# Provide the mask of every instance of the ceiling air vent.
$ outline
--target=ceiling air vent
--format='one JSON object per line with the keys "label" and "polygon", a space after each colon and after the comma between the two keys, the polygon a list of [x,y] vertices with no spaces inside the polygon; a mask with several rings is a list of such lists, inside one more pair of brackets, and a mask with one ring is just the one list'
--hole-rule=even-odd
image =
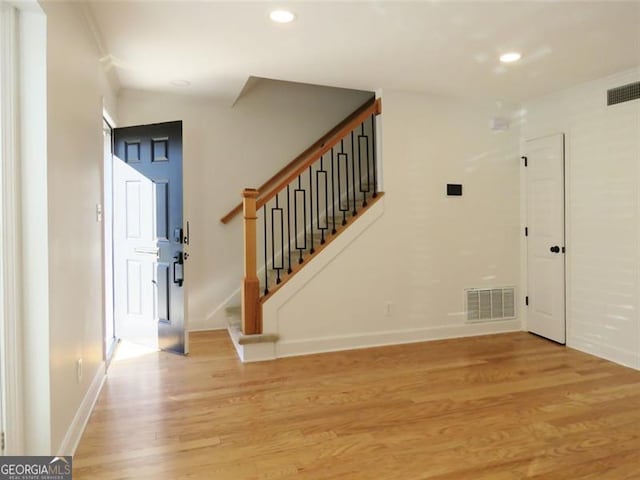
{"label": "ceiling air vent", "polygon": [[635,82],[622,86],[607,90],[607,105],[609,106],[613,105],[638,99],[640,99],[640,82]]}
{"label": "ceiling air vent", "polygon": [[511,319],[516,318],[515,305],[515,287],[504,287],[500,288],[479,289],[475,288],[465,290],[466,298],[466,321],[472,323]]}

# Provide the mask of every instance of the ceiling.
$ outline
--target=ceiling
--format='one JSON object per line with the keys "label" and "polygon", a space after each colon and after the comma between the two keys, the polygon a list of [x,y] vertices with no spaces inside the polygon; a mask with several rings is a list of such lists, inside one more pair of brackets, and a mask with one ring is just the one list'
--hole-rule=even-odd
{"label": "ceiling", "polygon": [[[494,2],[426,1],[422,2],[366,1],[333,2],[321,0],[302,2],[126,1],[90,0],[90,15],[104,55],[103,65],[114,73],[121,87],[212,96],[234,101],[250,76],[366,90],[384,88],[517,103],[568,86],[640,65],[640,1],[626,2],[526,1]],[[292,24],[275,24],[267,18],[271,9],[285,6],[298,16]],[[517,64],[503,65],[498,61],[499,54],[513,50],[521,51],[524,57]],[[174,80],[189,80],[189,87],[171,85]]]}

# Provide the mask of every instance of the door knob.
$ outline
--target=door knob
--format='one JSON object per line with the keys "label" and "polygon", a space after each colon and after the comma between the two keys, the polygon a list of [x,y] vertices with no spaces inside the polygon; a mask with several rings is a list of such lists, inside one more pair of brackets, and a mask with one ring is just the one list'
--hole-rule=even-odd
{"label": "door knob", "polygon": [[554,253],[559,253],[560,251],[560,247],[558,246],[552,246],[550,249],[551,252]]}

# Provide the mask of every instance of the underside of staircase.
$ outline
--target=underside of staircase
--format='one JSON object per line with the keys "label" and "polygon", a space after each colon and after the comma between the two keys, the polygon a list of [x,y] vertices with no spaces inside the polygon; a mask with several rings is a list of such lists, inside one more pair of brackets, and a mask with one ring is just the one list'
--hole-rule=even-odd
{"label": "underside of staircase", "polygon": [[375,117],[382,112],[380,101],[372,99],[350,115],[281,170],[258,189],[244,189],[243,203],[223,217],[222,222],[226,223],[242,210],[244,219],[244,275],[241,304],[227,307],[228,331],[240,358],[246,362],[276,359],[277,332],[262,332],[262,307],[282,289],[304,268],[325,253],[325,248],[356,222],[383,196],[378,187]]}

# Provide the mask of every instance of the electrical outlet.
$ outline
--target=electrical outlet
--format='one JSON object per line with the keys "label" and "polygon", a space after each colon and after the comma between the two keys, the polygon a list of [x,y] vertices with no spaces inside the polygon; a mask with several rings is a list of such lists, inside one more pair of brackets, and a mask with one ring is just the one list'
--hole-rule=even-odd
{"label": "electrical outlet", "polygon": [[83,360],[84,359],[80,358],[76,360],[76,367],[77,383],[81,383],[82,382],[83,372]]}
{"label": "electrical outlet", "polygon": [[98,223],[102,222],[103,216],[103,212],[102,205],[100,204],[96,204],[96,220]]}
{"label": "electrical outlet", "polygon": [[384,315],[389,317],[392,316],[392,312],[393,302],[390,301],[386,301],[384,305]]}

